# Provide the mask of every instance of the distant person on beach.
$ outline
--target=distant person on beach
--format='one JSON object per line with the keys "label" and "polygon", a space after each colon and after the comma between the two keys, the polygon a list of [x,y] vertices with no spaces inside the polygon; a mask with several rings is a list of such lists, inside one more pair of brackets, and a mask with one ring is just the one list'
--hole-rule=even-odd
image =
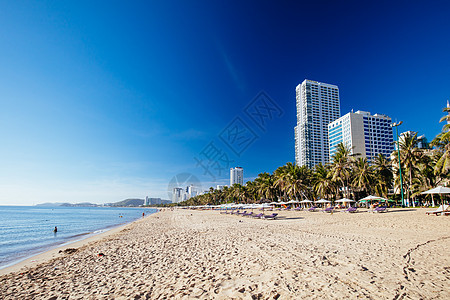
{"label": "distant person on beach", "polygon": [[142,217],[146,216],[145,215],[144,211],[142,214]]}
{"label": "distant person on beach", "polygon": [[58,230],[57,229],[57,226],[55,226],[54,230],[53,230],[55,234]]}

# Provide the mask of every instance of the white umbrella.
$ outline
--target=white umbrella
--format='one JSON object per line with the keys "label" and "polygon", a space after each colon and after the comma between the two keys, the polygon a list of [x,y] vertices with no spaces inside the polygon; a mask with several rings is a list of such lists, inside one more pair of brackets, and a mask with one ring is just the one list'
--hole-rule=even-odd
{"label": "white umbrella", "polygon": [[325,199],[321,199],[317,201],[314,202],[317,203],[331,203],[331,201]]}
{"label": "white umbrella", "polygon": [[446,187],[439,186],[437,187],[424,192],[421,193],[423,194],[449,194],[450,192],[450,188]]}
{"label": "white umbrella", "polygon": [[306,203],[313,203],[313,201],[311,200],[306,199],[299,202],[300,203],[305,203],[304,207],[306,207]]}
{"label": "white umbrella", "polygon": [[306,199],[299,202],[300,203],[311,203],[314,201]]}
{"label": "white umbrella", "polygon": [[295,200],[291,200],[286,203],[299,203],[299,201]]}
{"label": "white umbrella", "polygon": [[334,201],[338,203],[351,202],[355,202],[357,201],[350,199],[344,198],[342,199]]}
{"label": "white umbrella", "polygon": [[424,194],[431,194],[432,196],[432,205],[435,206],[434,203],[433,193],[434,194],[449,194],[450,192],[450,188],[446,187],[439,186],[437,187],[421,193]]}

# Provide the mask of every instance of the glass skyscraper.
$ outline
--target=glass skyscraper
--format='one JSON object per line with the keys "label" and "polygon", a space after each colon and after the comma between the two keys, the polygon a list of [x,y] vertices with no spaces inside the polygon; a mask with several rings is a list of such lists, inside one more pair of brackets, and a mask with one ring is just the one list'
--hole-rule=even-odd
{"label": "glass skyscraper", "polygon": [[311,168],[319,163],[327,163],[329,159],[328,124],[340,117],[340,108],[339,91],[338,86],[306,79],[296,87],[297,125],[294,130],[295,132],[295,156],[296,164],[300,166],[306,165]]}

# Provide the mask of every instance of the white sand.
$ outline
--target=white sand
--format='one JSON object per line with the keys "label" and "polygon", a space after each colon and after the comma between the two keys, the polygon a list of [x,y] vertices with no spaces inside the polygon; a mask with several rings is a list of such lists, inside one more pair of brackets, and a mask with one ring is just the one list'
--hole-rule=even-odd
{"label": "white sand", "polygon": [[[427,216],[424,209],[410,210],[393,209],[383,214],[360,213],[354,214],[336,213],[332,215],[319,212],[281,212],[282,218],[274,221],[254,219],[220,214],[216,211],[197,211],[181,210],[160,212],[127,226],[119,232],[107,235],[100,240],[79,247],[75,253],[61,255],[48,261],[0,277],[0,296],[6,299],[58,299],[106,298],[111,299],[163,298],[240,299],[342,299],[346,298],[387,299],[450,299],[450,258],[448,254],[450,247],[450,217]],[[105,253],[102,258],[97,253]]]}

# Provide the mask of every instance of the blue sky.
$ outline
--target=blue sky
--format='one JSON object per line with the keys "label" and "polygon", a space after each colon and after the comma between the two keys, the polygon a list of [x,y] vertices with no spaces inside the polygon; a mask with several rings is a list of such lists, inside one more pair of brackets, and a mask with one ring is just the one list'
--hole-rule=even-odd
{"label": "blue sky", "polygon": [[[271,172],[279,166],[294,160],[295,87],[306,78],[339,85],[342,114],[358,109],[387,115],[404,123],[400,129],[418,131],[430,140],[443,128],[438,122],[450,93],[450,5],[445,1],[232,1],[222,4],[211,1],[1,1],[0,9],[0,204],[34,204],[44,202],[114,202],[130,197],[167,197],[168,183],[179,173],[195,174],[202,183],[203,188],[228,182],[229,171],[218,168],[209,174],[197,163],[212,144],[230,164],[244,167],[246,179],[252,179],[262,172]],[[244,111],[262,90],[279,109],[261,128]],[[221,139],[236,123],[242,121],[252,134],[235,154]],[[211,168],[219,160],[210,161]]]}

